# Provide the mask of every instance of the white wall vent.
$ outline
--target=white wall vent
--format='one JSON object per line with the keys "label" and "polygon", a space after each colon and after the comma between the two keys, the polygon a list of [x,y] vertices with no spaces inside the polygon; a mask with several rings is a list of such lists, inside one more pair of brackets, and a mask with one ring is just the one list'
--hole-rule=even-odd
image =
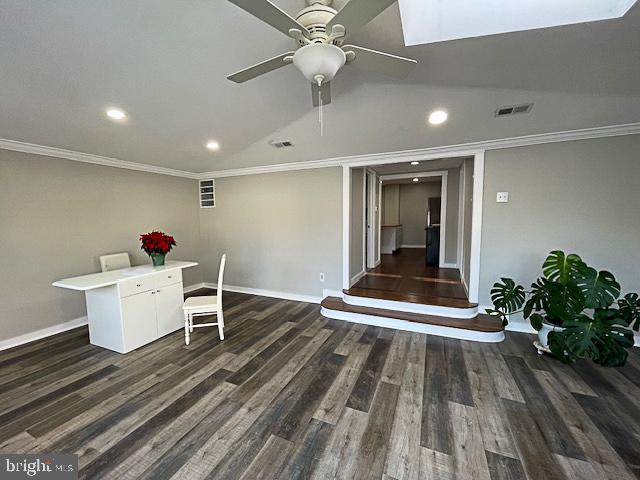
{"label": "white wall vent", "polygon": [[498,107],[495,111],[495,117],[501,117],[519,114],[529,113],[533,107],[533,103],[526,103],[528,104],[523,104],[507,106],[502,106]]}
{"label": "white wall vent", "polygon": [[293,145],[291,141],[270,141],[269,144],[276,148],[282,148],[293,147]]}
{"label": "white wall vent", "polygon": [[200,208],[215,208],[215,182],[214,178],[209,180],[200,180],[199,184],[200,190]]}

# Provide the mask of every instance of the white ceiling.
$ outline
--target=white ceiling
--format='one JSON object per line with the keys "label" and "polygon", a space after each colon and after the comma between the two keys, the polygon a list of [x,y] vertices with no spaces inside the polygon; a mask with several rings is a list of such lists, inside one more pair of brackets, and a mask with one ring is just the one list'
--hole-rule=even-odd
{"label": "white ceiling", "polygon": [[[637,4],[621,19],[404,48],[397,4],[393,5],[348,42],[414,58],[420,63],[406,81],[365,74],[348,66],[333,80],[333,103],[325,108],[325,136],[320,138],[316,111],[311,108],[310,87],[293,67],[284,68],[239,86],[224,79],[227,74],[293,48],[293,41],[224,0],[191,0],[180,2],[113,0],[108,2],[25,0],[0,0],[0,137],[195,172],[420,148],[640,121],[640,8]],[[496,106],[535,101],[531,114],[499,119],[492,118]],[[439,128],[428,127],[424,116],[436,106],[448,109],[450,120]],[[119,106],[131,114],[129,124],[115,124],[102,115],[106,106]],[[283,0],[274,2],[292,14],[304,6],[303,0]],[[269,140],[292,140],[294,148],[278,150],[268,145]],[[217,139],[223,148],[215,154],[203,148],[207,139]]]}

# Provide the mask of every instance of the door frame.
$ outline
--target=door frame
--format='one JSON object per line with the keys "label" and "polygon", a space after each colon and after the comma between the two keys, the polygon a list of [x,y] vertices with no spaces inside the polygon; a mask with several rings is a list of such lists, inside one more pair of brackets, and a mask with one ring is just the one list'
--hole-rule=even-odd
{"label": "door frame", "polygon": [[440,241],[440,245],[438,263],[440,268],[455,268],[455,265],[449,264],[446,263],[446,233],[447,211],[448,177],[448,171],[444,170],[440,171],[422,172],[408,174],[395,174],[379,176],[383,183],[390,180],[403,180],[415,178],[420,178],[441,177],[441,190]]}
{"label": "door frame", "polygon": [[469,301],[477,304],[479,296],[480,268],[483,202],[484,188],[485,150],[466,150],[444,149],[438,153],[428,154],[398,154],[395,158],[377,159],[373,158],[367,159],[356,159],[342,163],[343,175],[343,210],[342,214],[343,220],[342,233],[343,245],[342,249],[343,267],[343,289],[350,289],[349,267],[350,247],[350,225],[351,169],[354,168],[403,163],[414,161],[427,161],[455,157],[474,157],[473,184],[472,234],[470,250],[470,264]]}

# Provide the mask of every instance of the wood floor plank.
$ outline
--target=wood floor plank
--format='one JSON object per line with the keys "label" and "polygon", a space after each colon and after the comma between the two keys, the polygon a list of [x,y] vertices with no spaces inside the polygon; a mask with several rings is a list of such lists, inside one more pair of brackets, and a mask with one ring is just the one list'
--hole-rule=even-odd
{"label": "wood floor plank", "polygon": [[499,397],[524,403],[524,399],[498,347],[494,344],[487,344],[483,350],[483,354],[488,367],[492,374],[493,382],[497,393]]}
{"label": "wood floor plank", "polygon": [[332,425],[323,422],[316,419],[311,419],[303,435],[299,441],[295,442],[291,454],[276,478],[289,479],[295,480],[300,479],[312,478],[312,473],[316,468],[319,461],[327,445],[333,429]]}
{"label": "wood floor plank", "polygon": [[453,465],[453,460],[451,456],[425,447],[420,447],[420,479],[439,480],[454,480]]}
{"label": "wood floor plank", "polygon": [[454,450],[452,454],[454,478],[472,478],[476,480],[491,480],[484,447],[477,410],[476,408],[454,402],[450,402],[449,409],[450,407],[452,425]]}
{"label": "wood floor plank", "polygon": [[390,340],[379,338],[374,342],[366,361],[347,401],[347,407],[356,409],[367,412],[369,411],[374,394],[381,376],[383,367],[390,347]]}
{"label": "wood floor plank", "polygon": [[373,401],[365,430],[362,437],[357,455],[358,459],[353,474],[354,479],[380,478],[384,472],[385,460],[392,428],[399,390],[397,385],[381,382],[378,387]]}
{"label": "wood floor plank", "polygon": [[292,443],[274,435],[271,435],[268,439],[263,447],[239,479],[242,480],[271,480],[277,478],[289,456],[292,449]]}
{"label": "wood floor plank", "polygon": [[486,451],[487,462],[490,474],[491,480],[526,480],[526,475],[519,459],[505,456],[492,452]]}
{"label": "wood floor plank", "polygon": [[485,450],[506,456],[517,458],[517,452],[514,446],[510,429],[505,419],[499,399],[494,389],[493,378],[482,354],[483,345],[472,342],[464,342],[462,344],[469,381],[474,403],[477,407],[479,424]]}
{"label": "wood floor plank", "polygon": [[[410,334],[409,332],[396,331],[392,338],[390,349],[384,366],[382,372],[381,381],[398,385],[400,385],[407,361],[407,356],[409,348]],[[393,330],[389,330],[390,332],[394,332]]]}
{"label": "wood floor plank", "polygon": [[338,346],[335,351],[336,354],[348,356],[352,351],[368,326],[361,324],[354,324],[341,342]]}
{"label": "wood floor plank", "polygon": [[446,363],[443,340],[439,337],[428,337],[426,348],[423,390],[423,403],[420,445],[448,455],[453,453],[451,430],[446,370]]}
{"label": "wood floor plank", "polygon": [[422,399],[424,376],[424,364],[408,363],[401,379],[399,393],[386,461],[385,473],[398,480],[420,479],[420,444],[422,409]]}
{"label": "wood floor plank", "polygon": [[560,466],[550,449],[544,436],[537,422],[538,418],[533,417],[526,404],[503,399],[502,403],[511,428],[522,465],[526,474],[529,479],[560,480],[571,480],[563,474]]}
{"label": "wood floor plank", "polygon": [[358,378],[371,349],[371,345],[365,344],[357,344],[353,348],[347,358],[342,369],[322,400],[320,404],[312,416],[319,420],[332,425],[336,425],[342,414],[355,383]]}

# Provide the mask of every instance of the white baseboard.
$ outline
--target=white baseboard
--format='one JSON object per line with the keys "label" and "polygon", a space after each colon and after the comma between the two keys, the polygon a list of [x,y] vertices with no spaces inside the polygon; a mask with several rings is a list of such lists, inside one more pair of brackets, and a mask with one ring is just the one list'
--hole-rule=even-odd
{"label": "white baseboard", "polygon": [[419,244],[415,245],[411,244],[404,244],[399,247],[401,248],[426,248],[426,245],[424,244]]}
{"label": "white baseboard", "polygon": [[[223,291],[248,294],[295,301],[319,304],[323,298],[314,296],[294,293],[277,291],[230,285],[224,284]],[[204,282],[204,287],[208,288],[217,289],[217,283]]]}
{"label": "white baseboard", "polygon": [[456,263],[450,263],[444,262],[440,264],[440,268],[458,268],[458,264]]}
{"label": "white baseboard", "polygon": [[341,290],[323,289],[323,298],[330,297],[334,297],[343,298],[343,293]]}
{"label": "white baseboard", "polygon": [[199,283],[184,287],[183,290],[184,293],[189,293],[206,287],[204,282],[201,282]]}
{"label": "white baseboard", "polygon": [[377,260],[374,264],[374,268],[378,267],[381,263],[381,259]]}
{"label": "white baseboard", "polygon": [[352,286],[356,283],[362,278],[366,275],[366,271],[363,270],[352,277],[350,282],[350,286]]}
{"label": "white baseboard", "polygon": [[[469,294],[469,290],[465,280],[463,276],[461,274],[461,283],[463,287],[468,299]],[[484,313],[484,310],[480,310],[483,311]]]}
{"label": "white baseboard", "polygon": [[8,349],[31,342],[76,328],[87,324],[87,317],[83,316],[72,320],[39,330],[18,336],[5,340],[0,341],[0,351]]}

